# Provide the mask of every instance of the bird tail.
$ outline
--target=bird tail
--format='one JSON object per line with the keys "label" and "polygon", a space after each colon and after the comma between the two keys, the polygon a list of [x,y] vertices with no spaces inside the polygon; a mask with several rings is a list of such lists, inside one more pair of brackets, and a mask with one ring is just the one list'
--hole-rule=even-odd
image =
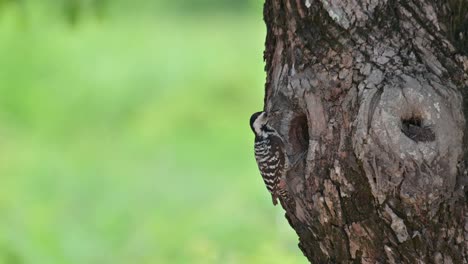
{"label": "bird tail", "polygon": [[274,193],[270,194],[272,195],[272,201],[274,206],[276,206],[278,202],[277,200],[278,198],[276,194]]}

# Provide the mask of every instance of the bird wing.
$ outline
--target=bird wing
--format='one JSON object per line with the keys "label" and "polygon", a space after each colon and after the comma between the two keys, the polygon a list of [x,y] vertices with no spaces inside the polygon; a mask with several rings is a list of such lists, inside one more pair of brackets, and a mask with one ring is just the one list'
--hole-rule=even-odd
{"label": "bird wing", "polygon": [[262,177],[270,193],[275,197],[277,197],[277,187],[284,172],[285,160],[285,156],[283,152],[283,144],[282,140],[278,137],[271,137],[270,139],[261,144],[255,146],[256,156],[258,166],[262,175]]}

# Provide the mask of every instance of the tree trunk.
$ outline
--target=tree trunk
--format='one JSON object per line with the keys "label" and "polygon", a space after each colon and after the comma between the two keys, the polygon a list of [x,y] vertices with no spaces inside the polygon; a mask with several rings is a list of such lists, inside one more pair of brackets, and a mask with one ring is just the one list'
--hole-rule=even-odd
{"label": "tree trunk", "polygon": [[468,240],[467,175],[468,149],[465,116],[468,112],[468,60],[466,56],[467,0],[266,0],[264,13],[267,29],[265,57],[267,76],[265,95],[265,110],[269,113],[270,123],[284,138],[291,165],[286,176],[286,183],[292,203],[281,201],[289,222],[299,236],[299,246],[311,263],[468,263]]}

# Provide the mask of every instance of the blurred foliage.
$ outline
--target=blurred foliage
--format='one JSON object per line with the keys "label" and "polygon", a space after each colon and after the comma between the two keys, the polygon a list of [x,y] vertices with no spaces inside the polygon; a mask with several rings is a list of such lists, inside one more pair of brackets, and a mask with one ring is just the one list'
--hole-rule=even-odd
{"label": "blurred foliage", "polygon": [[60,7],[62,13],[70,24],[75,25],[85,14],[92,14],[101,19],[109,12],[109,9],[122,8],[128,11],[136,8],[138,11],[146,10],[157,14],[166,13],[187,14],[214,13],[212,12],[227,11],[237,13],[245,13],[257,11],[261,1],[255,0],[194,0],[190,1],[182,0],[160,0],[156,1],[142,0],[135,0],[131,1],[125,0],[115,0],[111,1],[107,0],[0,0],[0,11],[8,5],[16,5],[22,8],[32,5],[41,5],[46,6],[49,10]]}
{"label": "blurred foliage", "polygon": [[194,1],[176,0],[165,0],[163,6],[183,12],[195,12],[193,11],[204,12],[218,10],[224,10],[228,9],[232,11],[245,12],[250,10],[254,6],[258,4],[259,0],[238,0],[234,1],[230,0],[217,0],[219,1],[211,0],[198,0]]}
{"label": "blurred foliage", "polygon": [[287,224],[281,209],[273,207],[255,164],[252,148],[253,136],[248,125],[250,114],[262,107],[264,77],[262,55],[265,30],[261,17],[261,3],[252,5],[252,9],[227,6],[202,14],[186,10],[178,12],[170,7],[173,3],[116,0],[107,2],[102,20],[94,19],[93,6],[78,6],[82,11],[74,14],[77,27],[70,27],[63,18],[64,6],[55,1],[23,1],[3,5],[0,20],[0,137],[0,264],[169,263],[307,263],[297,246],[297,237]]}

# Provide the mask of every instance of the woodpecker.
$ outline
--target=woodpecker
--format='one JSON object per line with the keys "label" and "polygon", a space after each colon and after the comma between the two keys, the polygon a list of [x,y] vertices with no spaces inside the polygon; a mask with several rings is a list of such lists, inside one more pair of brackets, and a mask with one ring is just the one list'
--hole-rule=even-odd
{"label": "woodpecker", "polygon": [[251,128],[255,135],[255,143],[254,148],[256,161],[264,182],[268,190],[271,193],[274,206],[277,204],[277,199],[281,197],[287,199],[287,192],[282,179],[285,175],[287,158],[285,152],[284,143],[281,137],[276,130],[267,124],[268,121],[266,112],[256,112],[251,116],[250,123]]}

